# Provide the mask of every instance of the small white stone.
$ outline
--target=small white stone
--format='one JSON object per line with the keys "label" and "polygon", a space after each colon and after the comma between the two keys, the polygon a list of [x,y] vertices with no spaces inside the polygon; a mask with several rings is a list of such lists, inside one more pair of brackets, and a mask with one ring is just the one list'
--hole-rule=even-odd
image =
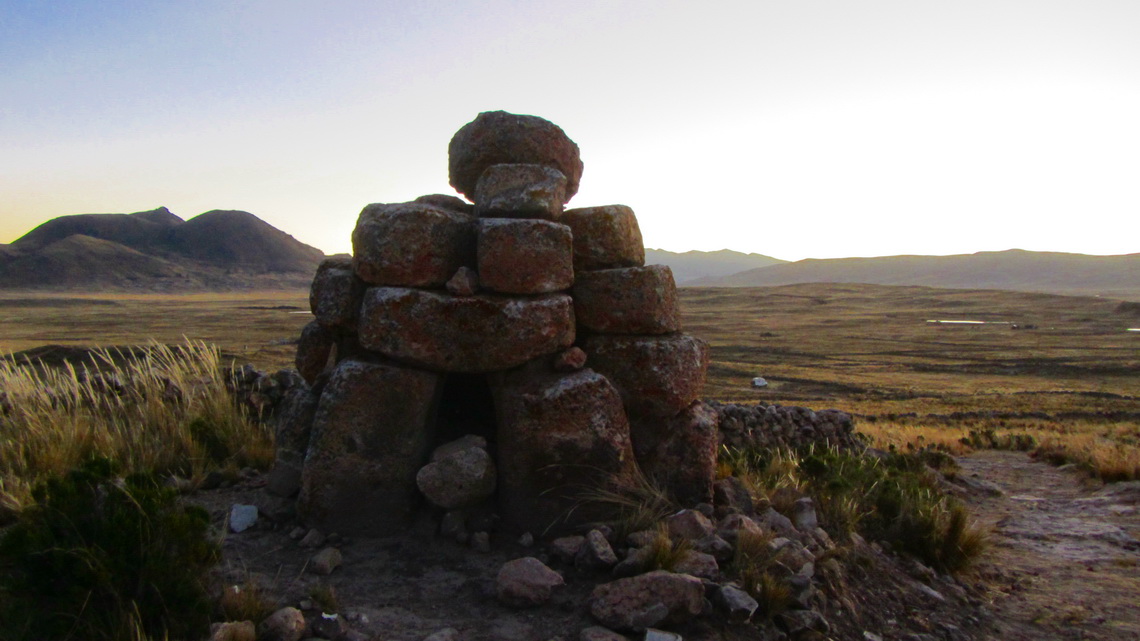
{"label": "small white stone", "polygon": [[231,530],[236,533],[242,532],[253,526],[258,521],[258,510],[256,506],[248,505],[236,504],[232,506],[229,519],[229,525]]}

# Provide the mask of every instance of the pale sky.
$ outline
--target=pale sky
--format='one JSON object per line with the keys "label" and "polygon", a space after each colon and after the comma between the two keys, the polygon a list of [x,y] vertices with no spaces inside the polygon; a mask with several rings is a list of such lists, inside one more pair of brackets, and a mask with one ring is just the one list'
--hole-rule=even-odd
{"label": "pale sky", "polygon": [[165,206],[185,219],[212,209],[244,209],[327,253],[348,251],[357,214],[367,203],[405,201],[426,193],[454,193],[447,181],[447,144],[454,132],[481,111],[500,109],[543,116],[561,126],[580,146],[585,166],[580,191],[569,207],[625,203],[636,211],[647,246],[679,251],[729,248],[787,259],[908,254],[947,254],[1016,248],[1101,254],[1140,253],[1140,3],[1135,0],[756,0],[737,2],[583,0],[552,2],[205,0],[190,2],[0,0],[0,242],[10,242],[46,219],[75,213],[125,213]]}

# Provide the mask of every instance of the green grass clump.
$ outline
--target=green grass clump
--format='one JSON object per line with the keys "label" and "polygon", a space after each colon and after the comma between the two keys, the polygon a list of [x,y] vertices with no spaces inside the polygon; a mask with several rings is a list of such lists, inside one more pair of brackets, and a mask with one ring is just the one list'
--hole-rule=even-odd
{"label": "green grass clump", "polygon": [[1038,441],[1033,435],[1021,433],[1011,433],[999,434],[993,429],[984,429],[980,430],[970,430],[969,435],[961,439],[961,443],[975,449],[986,449],[1020,451],[1030,451],[1037,447]]}
{"label": "green grass clump", "polygon": [[778,552],[773,552],[769,544],[776,536],[770,531],[759,532],[746,530],[741,530],[738,535],[733,557],[729,569],[744,590],[757,600],[763,616],[769,620],[789,607],[791,600],[791,590],[787,582],[777,577],[773,572],[773,565],[782,555]]}
{"label": "green grass clump", "polygon": [[204,632],[212,609],[205,582],[208,569],[221,557],[217,545],[208,538],[209,516],[203,509],[178,505],[174,492],[164,486],[152,475],[132,475],[119,480],[114,464],[106,459],[95,459],[63,476],[48,478],[33,489],[34,502],[0,538],[0,609],[5,633],[13,640],[80,639],[96,641],[153,637],[195,638]]}
{"label": "green grass clump", "polygon": [[983,530],[971,522],[965,507],[941,491],[927,461],[938,463],[942,459],[923,452],[893,453],[881,458],[846,453],[833,448],[809,448],[801,452],[779,451],[737,451],[729,453],[733,466],[748,484],[772,495],[791,488],[811,496],[822,525],[835,540],[846,540],[853,531],[869,539],[886,541],[895,548],[910,554],[941,570],[956,571],[967,567],[985,548],[987,538]]}

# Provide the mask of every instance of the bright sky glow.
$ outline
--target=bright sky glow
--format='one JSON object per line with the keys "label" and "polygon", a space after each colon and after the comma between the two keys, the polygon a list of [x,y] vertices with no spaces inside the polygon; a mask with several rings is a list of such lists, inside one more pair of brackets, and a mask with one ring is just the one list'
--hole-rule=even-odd
{"label": "bright sky glow", "polygon": [[1140,3],[1133,0],[775,1],[579,0],[572,2],[206,0],[194,2],[0,0],[0,242],[10,242],[46,219],[73,213],[130,212],[166,206],[185,219],[211,209],[243,209],[327,252],[347,251],[356,216],[365,204],[454,191],[447,184],[447,144],[453,132],[483,110],[538,114],[560,125],[580,146],[586,170],[574,206],[625,203],[637,212],[647,246],[675,250],[728,248],[785,258],[964,253],[1012,248],[1104,254],[1138,253],[1140,233]]}

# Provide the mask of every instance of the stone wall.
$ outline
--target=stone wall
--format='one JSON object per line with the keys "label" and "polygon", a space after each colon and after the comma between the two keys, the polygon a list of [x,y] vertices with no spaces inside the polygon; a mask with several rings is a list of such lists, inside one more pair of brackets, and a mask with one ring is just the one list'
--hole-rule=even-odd
{"label": "stone wall", "polygon": [[854,430],[854,420],[848,413],[831,409],[817,411],[802,407],[758,404],[754,406],[735,404],[723,404],[714,401],[708,403],[718,413],[722,444],[732,447],[782,448],[798,448],[814,445],[851,450],[863,449],[865,445],[857,436]]}

